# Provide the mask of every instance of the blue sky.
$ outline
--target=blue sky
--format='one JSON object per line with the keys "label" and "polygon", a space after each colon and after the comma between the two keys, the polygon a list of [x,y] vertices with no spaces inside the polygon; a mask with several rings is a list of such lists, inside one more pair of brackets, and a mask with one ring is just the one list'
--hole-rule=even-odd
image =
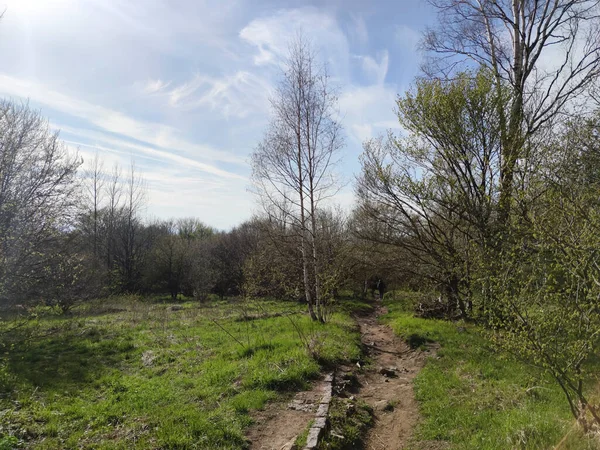
{"label": "blue sky", "polygon": [[313,41],[340,90],[339,107],[345,131],[345,146],[337,171],[347,183],[335,200],[346,208],[351,204],[353,176],[358,172],[362,141],[397,126],[393,110],[396,96],[406,90],[419,70],[420,55],[416,48],[422,30],[434,22],[434,13],[424,0],[388,1],[346,0],[303,1],[91,0],[3,0],[7,10],[0,26],[0,96],[26,100],[50,119],[51,125],[61,131],[61,137],[87,160],[98,150],[107,169],[117,162],[126,168],[133,156],[149,185],[148,216],[162,218],[195,216],[213,226],[226,229],[250,217],[256,209],[255,200],[248,191],[250,170],[247,160],[269,121],[269,96],[280,75],[280,65],[289,40],[299,29]]}

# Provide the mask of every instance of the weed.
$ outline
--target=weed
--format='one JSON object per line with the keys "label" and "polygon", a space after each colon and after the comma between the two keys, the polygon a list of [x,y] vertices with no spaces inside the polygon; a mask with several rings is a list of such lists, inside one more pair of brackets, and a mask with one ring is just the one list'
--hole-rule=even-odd
{"label": "weed", "polygon": [[19,439],[14,436],[0,436],[0,450],[11,450],[15,448],[19,445]]}
{"label": "weed", "polygon": [[314,423],[314,420],[310,420],[308,424],[305,428],[296,438],[294,442],[294,448],[301,449],[305,447],[306,445],[309,432],[310,429]]}

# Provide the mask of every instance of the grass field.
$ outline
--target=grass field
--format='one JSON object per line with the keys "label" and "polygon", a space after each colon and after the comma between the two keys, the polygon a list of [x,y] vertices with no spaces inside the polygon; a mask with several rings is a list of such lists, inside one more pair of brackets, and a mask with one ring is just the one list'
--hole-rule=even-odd
{"label": "grass field", "polygon": [[[347,300],[327,325],[310,322],[301,304],[270,301],[249,302],[171,303],[167,299],[130,297],[120,297],[79,307],[69,318],[41,309],[38,319],[2,336],[3,352],[0,356],[0,450],[16,448],[51,449],[91,448],[98,449],[240,449],[247,445],[243,432],[252,422],[250,413],[266,402],[302,388],[326,366],[361,359],[359,337],[351,312],[370,312],[372,305]],[[558,386],[537,370],[491,348],[474,325],[413,318],[401,298],[397,301],[385,301],[390,312],[382,319],[415,348],[436,341],[441,347],[417,377],[414,385],[422,416],[412,447],[467,449],[552,449],[562,440],[560,448],[578,450],[600,448],[595,439],[580,435]],[[8,323],[0,323],[5,331]]]}
{"label": "grass field", "polygon": [[161,301],[129,297],[120,297],[77,309],[71,317],[66,318],[43,311],[38,320],[3,337],[6,350],[0,361],[0,448],[68,449],[73,448],[120,449],[174,449],[241,448],[245,446],[244,429],[251,424],[250,412],[287,391],[299,389],[318,374],[321,366],[360,358],[359,337],[353,321],[347,313],[336,313],[327,325],[314,324],[305,316],[303,305],[265,301],[248,304],[222,302],[205,305],[189,302],[172,305]]}
{"label": "grass field", "polygon": [[541,374],[538,369],[519,362],[509,355],[496,352],[489,346],[476,327],[463,323],[419,319],[405,311],[401,295],[398,301],[385,301],[390,313],[382,319],[416,348],[433,340],[441,345],[436,357],[430,358],[414,383],[423,419],[417,430],[414,448],[423,447],[423,442],[436,441],[450,444],[451,449],[553,449],[560,443],[560,449],[600,449],[597,437],[587,438],[582,436],[574,425],[574,421],[563,393],[553,380]]}

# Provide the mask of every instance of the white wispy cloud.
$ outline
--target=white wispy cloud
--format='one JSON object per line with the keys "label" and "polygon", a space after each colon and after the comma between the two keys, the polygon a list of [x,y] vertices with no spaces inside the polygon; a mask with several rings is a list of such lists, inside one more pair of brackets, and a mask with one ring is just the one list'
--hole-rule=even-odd
{"label": "white wispy cloud", "polygon": [[154,80],[148,80],[145,84],[143,88],[143,92],[147,94],[154,94],[160,92],[169,87],[171,83],[170,81],[166,82],[160,79]]}
{"label": "white wispy cloud", "polygon": [[350,35],[359,45],[363,46],[367,44],[369,40],[369,35],[366,23],[362,15],[354,14],[351,16],[352,26],[350,30]]}
{"label": "white wispy cloud", "polygon": [[189,110],[199,108],[207,108],[211,110],[220,112],[225,118],[233,116],[243,118],[251,114],[266,113],[268,105],[268,97],[271,90],[271,85],[265,77],[261,77],[248,71],[239,71],[231,75],[218,78],[198,74],[194,75],[190,80],[170,90],[165,93],[171,106]]}
{"label": "white wispy cloud", "polygon": [[367,86],[348,86],[341,94],[339,101],[341,113],[348,132],[353,141],[354,147],[359,146],[365,141],[391,128],[399,128],[399,124],[394,119],[394,112],[397,89],[395,85],[375,84]]}
{"label": "white wispy cloud", "polygon": [[401,24],[396,27],[395,36],[396,41],[399,46],[403,47],[412,52],[416,52],[422,36],[420,32],[416,30],[405,24]]}
{"label": "white wispy cloud", "polygon": [[[108,132],[153,145],[162,149],[156,149],[131,143],[129,145],[166,158],[178,158],[181,163],[195,160],[177,155],[172,152],[177,150],[190,153],[195,157],[215,161],[244,164],[244,160],[238,156],[206,146],[191,143],[179,137],[179,131],[169,126],[163,124],[143,121],[133,118],[120,112],[86,102],[53,90],[35,82],[19,79],[5,75],[0,75],[0,91],[12,97],[19,97],[25,99],[29,99],[58,111],[81,119],[85,119],[88,123]],[[221,173],[224,177],[226,172],[209,165],[196,161],[198,167],[216,174]],[[82,136],[97,133],[92,130],[80,129],[77,133]],[[105,141],[112,139],[108,136],[100,136]]]}
{"label": "white wispy cloud", "polygon": [[[246,180],[246,178],[241,175],[223,170],[208,164],[180,155],[142,145],[111,138],[104,137],[90,143],[79,141],[69,141],[70,144],[101,150],[104,152],[118,152],[122,154],[128,154],[132,156],[140,156],[161,163],[170,163],[186,167],[196,168],[203,172],[224,178]],[[76,130],[70,131],[75,135],[82,134]]]}
{"label": "white wispy cloud", "polygon": [[257,48],[258,52],[254,57],[255,65],[278,64],[286,57],[288,43],[300,32],[305,34],[314,43],[318,45],[322,59],[331,64],[331,68],[338,72],[345,72],[347,68],[347,61],[349,54],[348,39],[334,16],[316,8],[309,7],[298,9],[281,10],[271,15],[253,20],[241,30],[239,34],[240,38]]}
{"label": "white wispy cloud", "polygon": [[361,62],[363,71],[368,75],[375,84],[380,84],[384,83],[388,71],[389,59],[389,54],[387,50],[383,50],[377,57],[367,56],[358,56]]}

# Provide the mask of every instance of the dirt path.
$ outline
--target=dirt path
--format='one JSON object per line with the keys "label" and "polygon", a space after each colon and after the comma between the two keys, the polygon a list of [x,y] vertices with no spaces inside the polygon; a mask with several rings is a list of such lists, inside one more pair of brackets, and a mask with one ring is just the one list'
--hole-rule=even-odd
{"label": "dirt path", "polygon": [[246,435],[250,443],[250,450],[287,450],[291,449],[297,436],[307,429],[309,422],[314,418],[320,401],[324,394],[327,384],[323,381],[316,381],[310,390],[297,393],[291,401],[271,403],[263,411],[259,411],[254,417],[255,425],[251,427]]}
{"label": "dirt path", "polygon": [[391,450],[402,449],[408,442],[419,416],[418,406],[414,395],[412,381],[424,364],[427,353],[414,351],[387,326],[378,323],[377,316],[387,311],[378,306],[376,314],[358,319],[362,341],[372,362],[372,367],[359,376],[361,387],[357,396],[373,408],[375,416],[375,424],[369,431],[365,441],[365,450]]}
{"label": "dirt path", "polygon": [[[393,450],[402,449],[408,442],[419,416],[418,407],[414,395],[412,381],[424,364],[427,353],[414,351],[387,326],[378,323],[377,317],[387,311],[377,305],[375,314],[357,319],[360,330],[362,343],[373,364],[359,376],[360,389],[355,397],[364,401],[373,408],[375,416],[374,426],[369,430],[365,440],[365,450]],[[268,404],[266,408],[254,415],[255,425],[250,428],[247,435],[251,450],[288,450],[292,448],[296,437],[306,429],[310,421],[314,419],[316,410],[327,384],[321,380],[313,384],[311,390],[297,393],[291,401]]]}

